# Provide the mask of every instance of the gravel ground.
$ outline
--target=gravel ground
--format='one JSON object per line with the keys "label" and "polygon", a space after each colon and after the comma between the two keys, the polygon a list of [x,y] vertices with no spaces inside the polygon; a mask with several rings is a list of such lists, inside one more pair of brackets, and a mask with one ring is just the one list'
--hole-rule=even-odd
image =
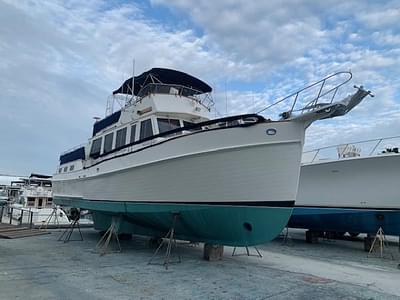
{"label": "gravel ground", "polygon": [[[394,259],[380,258],[376,255],[366,256],[361,239],[349,240],[322,240],[317,244],[307,244],[304,240],[304,231],[290,230],[290,239],[286,242],[279,238],[272,242],[258,247],[264,257],[231,256],[232,248],[226,246],[223,260],[211,262],[202,260],[202,245],[192,246],[182,243],[173,253],[173,260],[177,259],[177,253],[181,254],[183,262],[170,265],[167,271],[162,265],[148,263],[155,250],[148,247],[147,239],[138,236],[129,241],[122,241],[123,252],[119,253],[111,253],[101,256],[94,250],[100,235],[92,229],[83,229],[84,241],[72,241],[67,244],[56,240],[62,232],[54,230],[52,234],[13,240],[0,239],[0,299],[172,299],[351,299],[400,299],[400,271],[397,266],[400,262],[400,257],[397,244],[392,243],[389,249],[385,251],[385,258],[393,255]],[[162,257],[157,257],[155,261],[162,263]],[[254,248],[249,248],[250,252],[255,253]],[[245,253],[242,248],[236,252]]]}

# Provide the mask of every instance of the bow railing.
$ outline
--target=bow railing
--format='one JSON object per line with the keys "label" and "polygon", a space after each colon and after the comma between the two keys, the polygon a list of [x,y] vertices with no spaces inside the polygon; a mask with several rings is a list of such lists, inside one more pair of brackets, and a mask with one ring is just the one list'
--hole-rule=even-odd
{"label": "bow railing", "polygon": [[389,154],[393,153],[395,154],[399,153],[400,140],[400,136],[392,136],[383,138],[366,140],[354,142],[353,143],[341,144],[318,148],[313,150],[303,152],[303,156],[302,163],[312,163],[316,161],[336,160],[349,158],[354,157],[363,157],[376,155],[381,154]]}
{"label": "bow railing", "polygon": [[[347,83],[352,79],[352,73],[348,71],[341,71],[328,76],[301,89],[277,101],[258,111],[257,110],[257,114],[261,113],[281,103],[288,101],[292,101],[292,103],[289,110],[281,114],[280,116],[285,119],[290,117],[293,111],[301,111],[299,112],[309,111],[318,108],[321,99],[329,95],[329,100],[323,103],[326,104],[331,104],[335,98],[340,87],[341,87]],[[317,92],[316,96],[312,96],[310,101],[310,96],[306,94],[313,89],[316,88]],[[305,105],[296,110],[296,105],[300,102]],[[304,94],[306,98],[301,100]],[[345,78],[339,79],[342,75]]]}

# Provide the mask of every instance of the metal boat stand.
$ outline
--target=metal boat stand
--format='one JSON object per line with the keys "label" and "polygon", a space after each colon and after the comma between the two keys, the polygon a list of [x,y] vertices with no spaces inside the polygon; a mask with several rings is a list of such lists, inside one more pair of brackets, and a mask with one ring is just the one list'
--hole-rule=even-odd
{"label": "metal boat stand", "polygon": [[[69,227],[64,230],[58,239],[58,241],[62,241],[65,243],[71,241],[83,241],[83,237],[82,233],[80,229],[79,220],[79,218],[72,221]],[[80,239],[75,240],[71,240],[71,237],[73,232],[75,228],[77,229],[80,235]]]}
{"label": "metal boat stand", "polygon": [[[383,258],[384,247],[385,248],[389,249],[389,246],[386,237],[382,228],[383,227],[380,227],[377,232],[373,241],[367,257],[369,257],[369,255],[377,249],[374,248],[379,247],[380,254],[380,258]],[[390,250],[389,253],[393,261],[394,257]]]}
{"label": "metal boat stand", "polygon": [[60,228],[59,217],[58,219],[57,208],[59,207],[55,206],[54,206],[52,211],[51,213],[41,225],[40,224],[39,230],[43,229],[47,229],[49,224],[54,217],[55,225],[56,223],[56,228]]}
{"label": "metal boat stand", "polygon": [[96,245],[96,249],[100,254],[101,256],[105,255],[108,251],[107,252],[110,243],[113,237],[115,237],[116,245],[117,243],[118,248],[117,250],[112,252],[120,252],[122,251],[118,235],[119,228],[121,223],[121,216],[115,217],[113,215],[110,227],[107,230]]}
{"label": "metal boat stand", "polygon": [[[238,247],[234,247],[233,249],[232,256],[241,256],[245,255],[249,256],[253,256],[257,257],[262,258],[262,256],[260,252],[256,246],[254,246],[252,247],[256,250],[257,254],[251,254],[249,250],[248,246],[244,246],[245,250],[246,250],[246,253],[242,253],[238,254],[234,252],[236,252],[236,248],[238,248]],[[239,247],[241,248],[243,248],[243,247]]]}
{"label": "metal boat stand", "polygon": [[281,231],[280,237],[282,237],[282,244],[287,245],[288,245],[292,244],[292,238],[289,233],[289,228],[287,227],[286,226],[282,232]]}
{"label": "metal boat stand", "polygon": [[175,237],[175,228],[176,222],[181,213],[177,212],[174,212],[173,214],[172,212],[173,218],[173,220],[172,225],[165,237],[162,240],[162,241],[156,250],[151,258],[148,263],[148,265],[153,264],[160,264],[158,263],[153,263],[154,258],[156,257],[160,249],[166,244],[167,247],[165,255],[163,264],[167,270],[170,263],[181,263],[181,257],[178,253],[178,261],[171,261],[171,254],[172,248],[177,248],[177,243]]}

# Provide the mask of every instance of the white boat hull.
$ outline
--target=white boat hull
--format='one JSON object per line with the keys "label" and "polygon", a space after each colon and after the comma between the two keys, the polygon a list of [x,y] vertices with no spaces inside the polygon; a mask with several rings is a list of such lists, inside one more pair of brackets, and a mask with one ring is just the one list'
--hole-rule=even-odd
{"label": "white boat hull", "polygon": [[[300,163],[304,134],[304,124],[295,122],[272,122],[256,124],[248,127],[225,128],[180,137],[137,152],[106,160],[89,168],[76,172],[73,179],[71,175],[55,176],[53,181],[54,201],[58,204],[84,208],[92,211],[96,230],[106,230],[117,217],[119,232],[128,233],[137,233],[159,237],[165,235],[172,223],[173,213],[179,213],[179,221],[175,230],[178,238],[228,245],[256,245],[270,240],[278,235],[289,219],[296,196],[299,176]],[[269,136],[266,131],[273,128],[277,133]]]}
{"label": "white boat hull", "polygon": [[375,234],[380,227],[387,234],[400,235],[400,191],[399,187],[400,155],[395,154],[366,157],[358,157],[326,162],[319,162],[303,165],[301,171],[298,195],[295,208],[289,222],[289,227],[302,228],[325,232],[336,232],[343,233],[348,232],[353,234],[362,233]]}
{"label": "white boat hull", "polygon": [[[294,201],[296,197],[299,173],[299,169],[304,130],[298,122],[277,122],[275,123],[264,123],[250,127],[225,129],[190,135],[166,142],[132,154],[111,159],[87,169],[75,173],[75,177],[62,180],[54,176],[53,185],[55,197],[74,197],[92,200],[150,202],[200,202],[287,201]],[[276,136],[267,136],[266,130],[272,127],[277,130]]]}
{"label": "white boat hull", "polygon": [[306,164],[301,167],[301,172],[297,202],[296,205],[301,206],[337,207],[348,208],[361,208],[400,209],[400,191],[399,187],[400,163],[400,155],[380,155],[368,157],[349,158],[334,161]]}

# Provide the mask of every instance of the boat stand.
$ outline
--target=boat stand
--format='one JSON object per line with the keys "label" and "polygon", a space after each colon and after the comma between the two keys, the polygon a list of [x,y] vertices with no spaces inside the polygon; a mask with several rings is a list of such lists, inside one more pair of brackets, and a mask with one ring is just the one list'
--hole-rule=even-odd
{"label": "boat stand", "polygon": [[58,217],[57,210],[57,206],[54,206],[52,211],[51,213],[41,225],[40,224],[39,230],[44,229],[46,230],[48,227],[48,226],[54,217],[54,221],[56,228],[60,228],[59,218]]}
{"label": "boat stand", "polygon": [[[70,241],[83,241],[83,237],[82,233],[80,229],[79,220],[79,218],[72,221],[68,228],[65,229],[58,239],[58,241],[62,241],[65,243],[69,242]],[[80,239],[75,240],[71,240],[72,232],[73,234],[74,229],[77,229],[80,235]]]}
{"label": "boat stand", "polygon": [[96,250],[100,253],[100,257],[110,252],[107,251],[110,243],[113,237],[115,237],[116,245],[117,243],[118,249],[115,251],[111,251],[114,252],[120,252],[122,251],[118,235],[118,231],[120,226],[121,221],[121,217],[117,217],[117,218],[113,216],[112,221],[110,226],[102,237],[96,245]]}
{"label": "boat stand", "polygon": [[[374,248],[379,247],[380,254],[380,258],[384,258],[383,257],[384,248],[388,248],[389,250],[389,246],[386,237],[382,228],[383,227],[380,227],[377,232],[370,248],[369,252],[367,256],[369,257],[369,255],[377,249]],[[392,261],[394,258],[393,254],[389,251]]]}
{"label": "boat stand", "polygon": [[161,248],[165,245],[167,246],[166,252],[164,256],[164,261],[162,265],[164,265],[167,270],[170,263],[181,263],[181,257],[182,256],[178,255],[178,261],[171,261],[171,254],[172,248],[178,249],[177,248],[177,243],[175,237],[175,227],[177,219],[181,213],[177,212],[179,213],[173,213],[173,220],[172,225],[165,237],[162,240],[162,241],[154,253],[150,260],[149,259],[148,265],[153,264],[160,264],[158,263],[153,263],[154,258],[156,257]]}
{"label": "boat stand", "polygon": [[280,236],[282,237],[282,244],[287,245],[293,244],[292,243],[292,238],[289,233],[289,228],[287,227],[285,227]]}
{"label": "boat stand", "polygon": [[256,246],[254,246],[252,247],[256,250],[257,254],[251,254],[249,250],[248,246],[245,246],[246,253],[242,253],[238,254],[236,252],[235,254],[237,246],[233,248],[232,256],[243,256],[243,255],[259,257],[262,258],[262,256],[260,252]]}

